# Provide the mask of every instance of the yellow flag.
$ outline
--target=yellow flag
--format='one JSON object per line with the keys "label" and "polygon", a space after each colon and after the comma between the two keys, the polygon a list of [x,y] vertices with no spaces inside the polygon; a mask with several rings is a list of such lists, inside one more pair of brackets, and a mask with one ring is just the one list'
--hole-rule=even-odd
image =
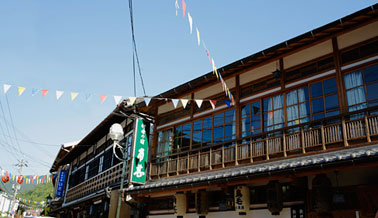
{"label": "yellow flag", "polygon": [[71,92],[71,99],[72,101],[77,97],[79,93],[77,92]]}
{"label": "yellow flag", "polygon": [[21,96],[24,91],[25,91],[26,87],[18,86],[18,96]]}
{"label": "yellow flag", "polygon": [[197,36],[198,46],[200,46],[200,33],[197,27],[196,26]]}

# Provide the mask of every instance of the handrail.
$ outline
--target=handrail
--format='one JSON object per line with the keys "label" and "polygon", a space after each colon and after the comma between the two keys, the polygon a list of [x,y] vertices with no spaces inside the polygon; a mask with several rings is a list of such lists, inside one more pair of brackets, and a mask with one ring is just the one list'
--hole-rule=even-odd
{"label": "handrail", "polygon": [[[152,163],[157,160],[166,159],[177,156],[190,154],[192,153],[196,153],[202,150],[212,149],[216,147],[220,147],[226,144],[233,143],[239,143],[244,140],[248,139],[257,138],[263,138],[261,139],[267,138],[266,136],[273,133],[281,132],[285,132],[290,129],[300,128],[304,126],[309,126],[317,124],[322,124],[325,122],[338,119],[345,120],[344,118],[351,115],[368,112],[369,111],[378,110],[378,106],[373,106],[375,107],[371,107],[351,112],[347,112],[337,115],[317,120],[315,120],[291,126],[287,126],[282,128],[265,132],[250,136],[243,137],[238,139],[230,140],[221,143],[205,146],[207,147],[201,147],[189,150],[167,155],[166,156],[156,157],[151,158],[151,163]],[[166,161],[161,161],[164,162]]]}

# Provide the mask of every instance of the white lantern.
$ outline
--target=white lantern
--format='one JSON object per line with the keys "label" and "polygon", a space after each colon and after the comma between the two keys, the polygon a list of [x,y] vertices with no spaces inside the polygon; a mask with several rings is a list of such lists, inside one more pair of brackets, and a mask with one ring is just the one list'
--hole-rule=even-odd
{"label": "white lantern", "polygon": [[234,190],[235,208],[236,212],[238,212],[240,216],[241,215],[247,215],[245,214],[249,211],[250,203],[250,192],[248,187],[246,186],[237,186]]}
{"label": "white lantern", "polygon": [[184,193],[176,193],[175,200],[175,214],[178,218],[179,216],[183,217],[186,213],[187,209],[187,201],[186,194]]}

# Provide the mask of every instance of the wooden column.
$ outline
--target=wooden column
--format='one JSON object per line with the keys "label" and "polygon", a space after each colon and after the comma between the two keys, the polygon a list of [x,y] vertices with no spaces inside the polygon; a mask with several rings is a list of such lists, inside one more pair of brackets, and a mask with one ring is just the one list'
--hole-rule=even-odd
{"label": "wooden column", "polygon": [[370,132],[369,127],[368,119],[366,115],[364,117],[365,123],[365,127],[367,139],[368,142],[371,142]]}
{"label": "wooden column", "polygon": [[238,165],[238,152],[239,140],[241,136],[241,116],[240,97],[240,79],[238,74],[235,78],[235,89],[236,93],[234,97],[235,103],[235,128],[236,140],[237,140],[235,144],[235,165]]}
{"label": "wooden column", "polygon": [[332,37],[333,54],[335,70],[336,70],[336,76],[337,92],[339,101],[340,111],[342,113],[344,113],[348,111],[348,108],[345,93],[345,89],[343,77],[341,71],[341,62],[340,53],[338,47],[337,39],[335,36],[333,39]]}

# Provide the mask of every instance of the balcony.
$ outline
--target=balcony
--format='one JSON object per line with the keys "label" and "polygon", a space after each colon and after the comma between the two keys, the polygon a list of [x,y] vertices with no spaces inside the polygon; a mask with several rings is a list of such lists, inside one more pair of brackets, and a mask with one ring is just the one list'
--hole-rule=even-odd
{"label": "balcony", "polygon": [[343,149],[350,147],[364,146],[378,140],[378,106],[366,109],[347,113],[323,119],[288,127],[260,134],[247,137],[227,143],[209,146],[204,147],[163,157],[152,159],[150,169],[150,179],[152,180],[160,178],[191,174],[200,172],[237,166],[277,160]]}
{"label": "balcony", "polygon": [[116,165],[97,175],[87,180],[72,188],[68,189],[66,196],[66,202],[69,202],[86,196],[97,191],[105,188],[110,185],[120,181],[121,177],[122,169],[122,163],[120,163]]}

